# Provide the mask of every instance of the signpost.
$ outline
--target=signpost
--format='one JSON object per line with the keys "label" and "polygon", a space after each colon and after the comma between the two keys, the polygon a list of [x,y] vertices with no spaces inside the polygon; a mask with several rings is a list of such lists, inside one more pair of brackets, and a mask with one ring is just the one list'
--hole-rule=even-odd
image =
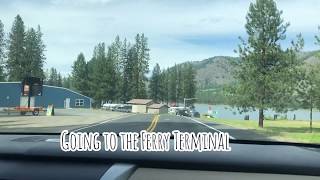
{"label": "signpost", "polygon": [[22,96],[27,96],[28,98],[28,108],[30,108],[30,98],[33,96],[42,96],[42,90],[43,80],[41,78],[33,77],[26,77],[22,82]]}
{"label": "signpost", "polygon": [[[31,98],[31,97],[36,96],[42,96],[42,88],[43,82],[41,78],[33,77],[27,77],[23,79],[21,83],[21,96],[23,97],[27,97],[27,106],[24,105],[22,106],[20,101],[20,106],[15,107],[14,109],[9,109],[8,107],[8,114],[10,111],[15,112],[20,112],[21,115],[25,115],[28,112],[32,112],[32,114],[36,116],[40,114],[38,113],[45,110],[41,107],[31,107],[31,102],[30,104]],[[8,99],[9,100],[10,97],[7,97],[7,101]],[[8,101],[8,105],[9,105],[9,101]]]}

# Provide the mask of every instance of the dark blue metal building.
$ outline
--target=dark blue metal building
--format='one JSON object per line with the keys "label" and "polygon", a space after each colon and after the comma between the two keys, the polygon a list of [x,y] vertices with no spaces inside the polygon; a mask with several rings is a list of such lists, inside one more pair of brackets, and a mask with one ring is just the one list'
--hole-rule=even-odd
{"label": "dark blue metal building", "polygon": [[[37,96],[33,99],[34,103],[34,106],[41,107],[46,107],[49,105],[53,105],[57,108],[91,108],[92,99],[91,98],[66,88],[46,85],[43,85],[43,91],[42,96]],[[15,107],[21,105],[21,82],[0,82],[0,107]]]}

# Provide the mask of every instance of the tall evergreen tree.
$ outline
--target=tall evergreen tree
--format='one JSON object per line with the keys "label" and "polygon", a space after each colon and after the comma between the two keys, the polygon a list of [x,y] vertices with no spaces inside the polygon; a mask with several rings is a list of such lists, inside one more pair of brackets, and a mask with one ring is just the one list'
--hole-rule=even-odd
{"label": "tall evergreen tree", "polygon": [[92,90],[91,88],[90,94],[91,92],[92,96],[96,101],[96,106],[101,106],[101,103],[105,101],[114,100],[114,95],[112,92],[112,88],[114,88],[114,83],[115,83],[110,74],[115,72],[109,67],[111,66],[111,62],[107,59],[106,54],[105,44],[103,43],[99,43],[95,48],[94,52],[93,57],[89,63],[89,71],[90,75],[89,78]]}
{"label": "tall evergreen tree", "polygon": [[119,75],[117,71],[117,54],[115,51],[114,47],[110,46],[108,48],[105,65],[104,80],[108,85],[106,88],[106,99],[114,101],[118,99],[119,82]]}
{"label": "tall evergreen tree", "polygon": [[61,87],[63,86],[63,81],[61,73],[58,73],[57,79],[57,83],[56,86]]}
{"label": "tall evergreen tree", "polygon": [[4,26],[1,20],[0,21],[0,81],[5,81],[6,77],[5,79],[4,63],[4,55],[5,43],[5,39]]}
{"label": "tall evergreen tree", "polygon": [[136,40],[134,45],[132,48],[133,51],[128,51],[132,53],[130,57],[131,58],[132,58],[134,62],[133,67],[133,89],[134,87],[133,96],[135,98],[144,98],[147,96],[146,89],[146,83],[147,79],[145,74],[149,72],[149,61],[150,59],[149,54],[149,50],[148,46],[147,39],[144,35],[137,34],[135,40]]}
{"label": "tall evergreen tree", "polygon": [[176,91],[177,100],[178,102],[182,102],[185,95],[184,93],[183,80],[184,79],[183,74],[183,69],[181,65],[179,65],[178,67],[177,65],[177,70],[176,81],[177,85],[176,83],[177,93]]}
{"label": "tall evergreen tree", "polygon": [[122,73],[121,94],[122,96],[120,100],[126,102],[132,98],[132,93],[133,67],[133,63],[132,52],[129,53],[129,51],[133,51],[130,46],[126,39],[123,42],[121,50],[121,54],[122,60],[121,59]]}
{"label": "tall evergreen tree", "polygon": [[25,56],[25,48],[24,50],[25,44],[25,30],[24,23],[19,14],[15,18],[11,31],[9,35],[8,46],[8,53],[7,68],[9,77],[9,81],[21,81],[28,73],[24,70],[26,69],[24,68],[28,66],[28,62],[25,59],[24,54]]}
{"label": "tall evergreen tree", "polygon": [[72,77],[69,75],[68,75],[62,78],[62,87],[70,89],[74,89],[72,83]]}
{"label": "tall evergreen tree", "polygon": [[94,92],[93,97],[97,102],[97,104],[95,105],[99,106],[101,105],[101,101],[103,101],[105,97],[105,94],[104,87],[108,86],[107,85],[103,80],[103,69],[105,65],[104,62],[106,61],[105,58],[105,44],[103,43],[99,43],[95,48],[93,57],[91,61],[91,64],[92,66],[90,70],[91,70],[91,78],[90,80],[93,91]]}
{"label": "tall evergreen tree", "polygon": [[113,99],[118,101],[121,97],[121,93],[122,87],[120,87],[124,84],[120,83],[123,81],[123,76],[120,75],[123,73],[123,60],[124,58],[122,52],[122,43],[118,35],[115,39],[114,41],[108,49],[107,59],[108,59],[109,64],[112,68],[113,74],[112,75],[114,79],[115,85],[113,89],[114,90],[113,97],[114,95]]}
{"label": "tall evergreen tree", "polygon": [[46,74],[47,77],[46,78],[45,84],[49,85],[54,86],[62,87],[63,85],[63,79],[61,75],[57,70],[58,69],[56,69],[52,67]]}
{"label": "tall evergreen tree", "polygon": [[299,103],[300,107],[311,110],[310,111],[310,117],[309,115],[310,121],[310,132],[312,132],[313,111],[313,109],[317,107],[319,108],[320,100],[320,75],[318,74],[320,66],[320,64],[315,64],[317,65],[306,65],[309,67],[306,69],[302,69],[304,70],[302,74],[301,79],[298,84],[297,93],[297,100]]}
{"label": "tall evergreen tree", "polygon": [[168,71],[170,70],[167,69],[165,70],[163,70],[160,75],[160,99],[162,102],[166,102],[168,105],[169,99],[169,75]]}
{"label": "tall evergreen tree", "polygon": [[40,30],[36,31],[32,28],[31,28],[26,32],[25,43],[25,47],[24,62],[25,60],[26,64],[24,67],[24,71],[25,71],[27,75],[37,77],[43,78],[44,77],[43,66],[44,61],[44,57],[43,53],[44,49],[42,42],[40,33],[41,34]]}
{"label": "tall evergreen tree", "polygon": [[285,109],[286,107],[285,99],[284,95],[288,95],[292,92],[288,92],[287,83],[290,78],[290,76],[286,73],[290,71],[288,67],[294,67],[295,62],[290,65],[286,59],[285,54],[281,48],[280,42],[285,39],[285,33],[288,26],[281,17],[282,12],[277,9],[276,3],[272,0],[256,0],[256,2],[250,4],[249,11],[246,17],[246,24],[245,26],[248,37],[246,41],[242,40],[242,45],[239,45],[239,55],[241,59],[239,63],[239,68],[236,73],[236,78],[238,81],[238,85],[234,90],[233,96],[235,100],[233,103],[237,106],[244,109],[253,108],[259,109],[259,126],[263,128],[264,114],[264,110],[271,108],[278,110]]}
{"label": "tall evergreen tree", "polygon": [[170,68],[168,72],[169,83],[168,87],[169,85],[169,94],[168,92],[169,97],[169,101],[173,102],[174,103],[178,103],[177,96],[177,65],[173,66],[175,67]]}
{"label": "tall evergreen tree", "polygon": [[149,93],[151,98],[156,102],[159,102],[157,101],[161,100],[161,93],[160,95],[161,87],[161,73],[159,64],[157,63],[154,68],[152,72],[152,76],[151,77],[149,87]]}
{"label": "tall evergreen tree", "polygon": [[42,39],[43,33],[41,31],[40,25],[38,25],[36,33],[36,40],[35,38],[36,44],[35,42],[36,48],[36,52],[35,56],[33,60],[33,64],[34,72],[35,76],[41,77],[43,78],[44,77],[44,73],[43,69],[44,63],[46,59],[44,52],[46,47]]}
{"label": "tall evergreen tree", "polygon": [[183,72],[183,92],[183,98],[193,98],[195,97],[196,89],[196,83],[195,78],[196,74],[195,70],[192,65],[191,63],[187,63],[184,65]]}
{"label": "tall evergreen tree", "polygon": [[73,82],[72,83],[75,89],[81,93],[85,95],[88,95],[89,91],[89,87],[88,82],[89,81],[88,74],[88,69],[86,61],[84,56],[83,53],[80,53],[77,58],[76,61],[74,61],[72,68],[72,78]]}

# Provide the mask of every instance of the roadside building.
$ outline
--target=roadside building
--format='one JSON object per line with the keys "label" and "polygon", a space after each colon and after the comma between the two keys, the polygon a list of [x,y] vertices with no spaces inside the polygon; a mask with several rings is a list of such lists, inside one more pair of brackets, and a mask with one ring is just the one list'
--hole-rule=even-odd
{"label": "roadside building", "polygon": [[151,114],[167,114],[168,112],[168,106],[165,104],[153,104],[149,106],[148,107],[148,113]]}
{"label": "roadside building", "polygon": [[[42,107],[46,107],[49,105],[53,105],[57,108],[91,108],[91,104],[92,100],[91,98],[66,88],[46,85],[43,86],[42,96],[38,96],[32,97],[30,102],[31,106]],[[10,107],[23,106],[27,106],[27,98],[21,96],[21,82],[0,82],[0,107]]]}
{"label": "roadside building", "polygon": [[128,100],[127,104],[131,104],[132,106],[132,112],[135,113],[147,113],[147,107],[152,104],[153,104],[153,103],[152,99],[133,99],[129,101]]}

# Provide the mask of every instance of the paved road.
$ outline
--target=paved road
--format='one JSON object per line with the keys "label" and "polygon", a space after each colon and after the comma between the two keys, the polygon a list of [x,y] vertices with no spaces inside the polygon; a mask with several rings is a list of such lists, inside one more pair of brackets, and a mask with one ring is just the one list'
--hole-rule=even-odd
{"label": "paved road", "polygon": [[174,130],[178,130],[182,132],[192,132],[196,133],[201,132],[212,132],[212,133],[221,131],[224,132],[228,132],[232,138],[239,139],[254,139],[265,140],[267,139],[263,136],[250,131],[238,129],[223,125],[214,123],[204,123],[197,119],[179,116],[169,115],[168,114],[162,115],[141,114],[138,114],[127,117],[104,122],[97,124],[75,129],[72,131],[85,132],[97,132],[101,133],[106,132],[113,132],[117,133],[122,132],[139,132],[142,130],[147,130],[151,132],[171,132]]}

